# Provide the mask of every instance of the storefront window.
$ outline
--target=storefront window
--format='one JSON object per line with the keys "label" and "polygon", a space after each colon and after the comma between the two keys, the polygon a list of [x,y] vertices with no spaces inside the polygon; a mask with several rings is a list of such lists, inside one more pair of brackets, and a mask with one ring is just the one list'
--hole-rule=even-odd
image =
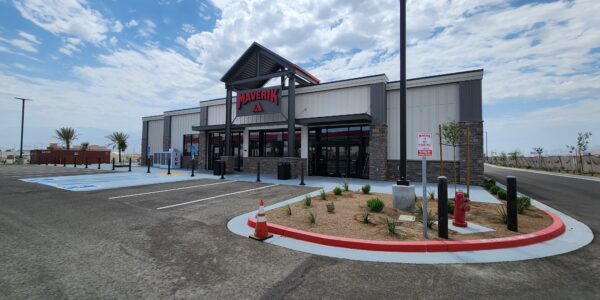
{"label": "storefront window", "polygon": [[199,155],[198,154],[199,144],[199,135],[195,134],[185,134],[187,135],[183,135],[183,155],[186,156],[191,156],[191,152],[192,144],[193,144],[196,150],[195,156]]}
{"label": "storefront window", "polygon": [[[288,154],[288,138],[287,130],[283,129],[279,129],[277,130],[272,130],[250,131],[249,134],[249,156],[254,157],[282,157]],[[298,157],[300,156],[301,138],[301,134],[300,129],[297,129],[295,135],[295,148],[294,155]]]}

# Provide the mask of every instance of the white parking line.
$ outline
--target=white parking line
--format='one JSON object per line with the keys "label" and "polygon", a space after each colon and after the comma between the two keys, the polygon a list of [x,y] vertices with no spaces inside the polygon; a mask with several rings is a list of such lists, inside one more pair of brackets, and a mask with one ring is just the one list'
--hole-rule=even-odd
{"label": "white parking line", "polygon": [[278,184],[275,184],[271,185],[261,187],[245,190],[220,195],[191,201],[186,202],[167,206],[157,208],[157,210],[160,210],[184,205],[196,203],[221,197],[233,195],[252,191],[259,190],[276,186],[280,185]]}
{"label": "white parking line", "polygon": [[118,196],[111,197],[107,198],[111,200],[116,199],[132,197],[144,195],[154,194],[159,193],[173,191],[188,189],[200,187],[201,187],[224,184],[236,182],[234,179],[233,181],[229,181],[221,182],[206,184],[190,186],[185,187],[175,188],[163,190],[134,194]]}

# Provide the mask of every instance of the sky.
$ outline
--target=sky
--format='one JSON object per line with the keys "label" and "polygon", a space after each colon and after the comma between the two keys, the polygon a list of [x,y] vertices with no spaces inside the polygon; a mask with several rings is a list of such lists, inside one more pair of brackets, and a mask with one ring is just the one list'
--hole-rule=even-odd
{"label": "sky", "polygon": [[[198,101],[224,97],[224,85],[218,80],[254,40],[306,69],[323,82],[384,73],[392,80],[399,80],[399,5],[397,0],[351,1],[344,0],[294,1],[163,0],[97,1],[75,0],[0,0],[0,149],[19,148],[21,103],[12,97],[32,98],[26,105],[24,149],[41,148],[54,141],[54,129],[67,126],[75,128],[80,134],[76,143],[109,144],[105,136],[114,131],[123,131],[131,135],[129,152],[140,152],[142,116],[157,115],[165,111],[198,106]],[[483,82],[483,101],[484,129],[488,135],[488,152],[512,151],[518,149],[527,155],[533,147],[544,147],[547,153],[566,153],[566,144],[575,144],[578,132],[592,132],[589,147],[600,153],[600,1],[450,0],[407,0],[407,77],[412,78],[481,68],[485,70]]]}

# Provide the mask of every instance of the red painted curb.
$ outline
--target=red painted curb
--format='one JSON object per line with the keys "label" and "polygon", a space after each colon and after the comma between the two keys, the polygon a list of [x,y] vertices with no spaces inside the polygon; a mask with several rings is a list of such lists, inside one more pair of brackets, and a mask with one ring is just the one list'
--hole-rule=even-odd
{"label": "red painted curb", "polygon": [[[271,223],[267,223],[269,232],[275,234],[291,238],[329,246],[366,250],[396,252],[445,252],[468,251],[487,250],[518,247],[534,244],[550,240],[559,236],[564,233],[566,229],[562,220],[556,215],[548,211],[543,211],[551,217],[553,221],[551,225],[543,229],[533,233],[509,237],[487,239],[452,241],[404,241],[406,242],[365,240],[332,236],[309,232],[291,228],[276,224]],[[254,229],[256,223],[255,217],[250,217],[246,224]]]}

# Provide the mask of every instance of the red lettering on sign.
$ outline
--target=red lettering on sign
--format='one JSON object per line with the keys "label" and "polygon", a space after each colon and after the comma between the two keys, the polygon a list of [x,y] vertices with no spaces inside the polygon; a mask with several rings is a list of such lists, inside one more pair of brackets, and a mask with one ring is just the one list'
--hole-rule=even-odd
{"label": "red lettering on sign", "polygon": [[261,105],[259,104],[261,103],[258,103],[254,106],[253,111],[254,112],[262,112],[263,110]]}
{"label": "red lettering on sign", "polygon": [[[278,106],[279,98],[279,88],[269,88],[271,89],[266,89],[250,91],[246,92],[238,92],[237,97],[237,108],[240,109],[245,105],[251,102],[256,101],[263,100],[271,102]],[[253,108],[253,112],[263,112],[262,106],[256,104]]]}

